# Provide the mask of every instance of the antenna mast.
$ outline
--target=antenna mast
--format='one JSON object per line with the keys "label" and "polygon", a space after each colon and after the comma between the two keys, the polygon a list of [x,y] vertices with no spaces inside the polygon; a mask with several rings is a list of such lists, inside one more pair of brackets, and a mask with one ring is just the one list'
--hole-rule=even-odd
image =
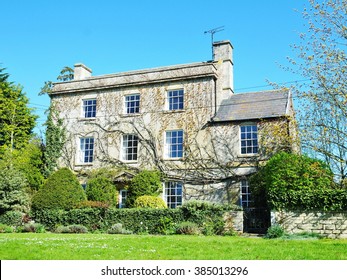
{"label": "antenna mast", "polygon": [[220,26],[220,27],[215,28],[204,32],[204,34],[210,33],[211,35],[211,39],[212,55],[212,60],[214,60],[214,53],[213,48],[214,38],[214,34],[216,33],[224,30],[224,26]]}

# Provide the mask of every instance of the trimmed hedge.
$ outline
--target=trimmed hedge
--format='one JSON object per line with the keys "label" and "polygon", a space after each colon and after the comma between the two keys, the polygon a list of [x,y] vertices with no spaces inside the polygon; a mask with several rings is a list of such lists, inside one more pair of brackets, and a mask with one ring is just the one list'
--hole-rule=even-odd
{"label": "trimmed hedge", "polygon": [[129,209],[105,208],[87,208],[73,209],[69,211],[61,210],[36,210],[31,213],[32,218],[38,223],[44,224],[51,231],[55,230],[58,226],[65,225],[78,224],[83,225],[91,231],[99,230],[105,232],[111,228],[115,224],[120,223],[125,228],[135,233],[164,234],[168,234],[176,232],[177,226],[183,222],[188,221],[198,225],[202,232],[206,232],[205,227],[209,227],[208,232],[212,230],[212,234],[222,234],[224,225],[223,218],[224,213],[232,209],[228,206],[224,206],[199,202],[194,202],[186,204],[179,208],[173,209],[168,208],[164,209],[158,209],[136,208]]}
{"label": "trimmed hedge", "polygon": [[167,206],[163,199],[159,197],[155,196],[144,195],[137,198],[134,203],[134,207],[137,208],[145,208],[162,209],[167,208]]}

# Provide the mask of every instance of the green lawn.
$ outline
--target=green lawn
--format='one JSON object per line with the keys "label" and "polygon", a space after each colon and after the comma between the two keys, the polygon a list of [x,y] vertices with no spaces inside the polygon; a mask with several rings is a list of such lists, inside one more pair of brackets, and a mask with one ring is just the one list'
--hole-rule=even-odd
{"label": "green lawn", "polygon": [[1,260],[112,260],[216,260],[229,260],[233,259],[244,260],[347,260],[347,240],[332,240],[328,239],[312,240],[280,240],[246,237],[197,236],[179,236],[124,235],[90,234],[58,234],[48,233],[44,234],[24,233],[0,234],[0,256]]}

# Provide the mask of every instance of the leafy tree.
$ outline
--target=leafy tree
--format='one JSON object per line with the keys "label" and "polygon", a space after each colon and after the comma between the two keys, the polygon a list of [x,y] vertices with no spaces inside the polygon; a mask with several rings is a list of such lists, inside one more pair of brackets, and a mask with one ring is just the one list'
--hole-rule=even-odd
{"label": "leafy tree", "polygon": [[86,196],[83,189],[75,176],[72,171],[67,168],[62,168],[53,173],[48,179],[43,187],[35,194],[33,198],[32,207],[34,210],[45,209],[63,209],[68,210],[74,208],[77,204],[86,200]]}
{"label": "leafy tree", "polygon": [[30,201],[28,193],[26,191],[26,187],[29,185],[23,173],[17,168],[10,164],[4,160],[0,160],[0,215],[10,211],[18,211],[23,213],[27,213],[29,211]]}
{"label": "leafy tree", "polygon": [[126,203],[127,207],[134,207],[135,200],[139,197],[145,195],[154,196],[158,196],[162,190],[161,175],[159,171],[155,171],[143,170],[132,179],[130,184],[128,188],[127,197]]}
{"label": "leafy tree", "polygon": [[298,58],[289,60],[292,64],[291,70],[307,79],[309,81],[296,87],[296,93],[299,98],[301,110],[299,116],[301,127],[303,148],[327,162],[341,183],[347,176],[347,70],[347,19],[346,15],[347,5],[347,0],[327,0],[323,1],[309,0],[310,6],[304,10],[303,16],[307,23],[307,31],[300,35],[301,43],[293,46]]}
{"label": "leafy tree", "polygon": [[28,142],[32,135],[37,116],[32,113],[32,109],[28,107],[28,99],[23,91],[21,86],[7,82],[7,78],[6,74],[1,74],[0,87],[0,146],[3,151],[7,146],[10,150],[23,148]]}

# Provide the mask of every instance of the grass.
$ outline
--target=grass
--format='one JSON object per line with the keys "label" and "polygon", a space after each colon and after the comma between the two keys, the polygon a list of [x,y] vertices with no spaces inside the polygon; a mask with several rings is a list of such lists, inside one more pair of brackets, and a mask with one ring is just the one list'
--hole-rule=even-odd
{"label": "grass", "polygon": [[43,234],[27,233],[0,234],[0,260],[7,260],[134,260],[261,260],[347,260],[347,240],[333,240],[329,239],[311,240],[296,240],[270,239],[243,237],[199,236],[181,236],[123,235],[91,234],[59,234],[47,233]]}

